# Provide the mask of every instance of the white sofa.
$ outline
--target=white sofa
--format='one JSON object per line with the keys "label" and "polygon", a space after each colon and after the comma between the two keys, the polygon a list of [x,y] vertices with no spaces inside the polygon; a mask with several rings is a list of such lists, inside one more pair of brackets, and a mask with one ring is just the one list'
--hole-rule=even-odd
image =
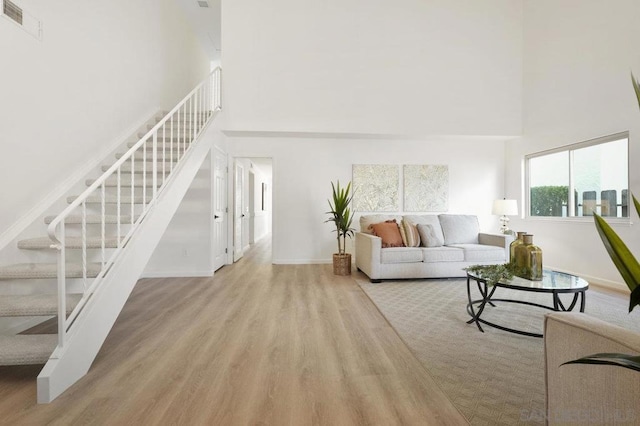
{"label": "white sofa", "polygon": [[610,324],[582,313],[562,312],[545,315],[544,336],[546,392],[546,423],[550,425],[617,424],[640,424],[640,372],[616,366],[575,364],[561,365],[566,362],[597,353],[619,353],[640,355],[640,333]]}
{"label": "white sofa", "polygon": [[[376,215],[362,216],[360,220],[361,230],[355,234],[355,249],[356,267],[367,275],[373,283],[391,279],[444,278],[455,277],[465,277],[466,273],[463,268],[477,264],[505,264],[509,258],[509,245],[513,239],[512,235],[480,233],[477,216],[465,215],[439,214],[441,215],[415,215],[393,216]],[[371,223],[394,219],[399,223],[403,220],[416,224],[431,225],[445,243],[438,247],[382,247],[382,239],[372,234],[368,228]]]}

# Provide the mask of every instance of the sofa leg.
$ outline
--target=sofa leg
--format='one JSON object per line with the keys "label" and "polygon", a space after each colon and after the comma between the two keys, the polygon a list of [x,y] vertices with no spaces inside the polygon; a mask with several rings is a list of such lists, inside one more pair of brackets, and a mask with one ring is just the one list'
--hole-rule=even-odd
{"label": "sofa leg", "polygon": [[383,281],[380,279],[370,279],[370,282],[375,284],[380,283]]}

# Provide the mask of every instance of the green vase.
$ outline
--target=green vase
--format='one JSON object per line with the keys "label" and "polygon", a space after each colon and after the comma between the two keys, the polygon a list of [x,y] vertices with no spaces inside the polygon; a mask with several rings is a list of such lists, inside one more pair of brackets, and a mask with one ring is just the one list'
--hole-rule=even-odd
{"label": "green vase", "polygon": [[523,244],[523,236],[527,233],[524,231],[519,231],[518,230],[516,239],[510,244],[510,253],[509,262],[514,264],[515,260],[515,248],[518,246]]}
{"label": "green vase", "polygon": [[537,281],[542,280],[542,271],[543,267],[542,262],[542,250],[537,246],[533,244],[533,235],[529,234],[524,234],[522,245],[517,245],[514,250],[515,264],[517,271],[516,275],[529,280]]}

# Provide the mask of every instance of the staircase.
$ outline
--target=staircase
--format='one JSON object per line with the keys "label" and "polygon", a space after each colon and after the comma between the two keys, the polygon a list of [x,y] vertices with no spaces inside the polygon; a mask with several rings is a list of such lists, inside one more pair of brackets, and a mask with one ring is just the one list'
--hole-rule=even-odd
{"label": "staircase", "polygon": [[171,111],[149,126],[148,131],[137,135],[140,139],[116,155],[111,165],[102,166],[103,174],[97,178],[84,181],[87,188],[82,194],[67,197],[68,207],[57,216],[48,216],[44,219],[42,236],[18,241],[18,249],[33,252],[33,258],[50,260],[0,266],[0,280],[37,280],[46,289],[56,285],[57,293],[0,296],[0,317],[37,316],[44,319],[57,316],[57,334],[0,336],[0,365],[46,364],[38,377],[38,402],[50,402],[87,372],[158,242],[212,146],[198,138],[220,109],[220,68],[214,71]]}

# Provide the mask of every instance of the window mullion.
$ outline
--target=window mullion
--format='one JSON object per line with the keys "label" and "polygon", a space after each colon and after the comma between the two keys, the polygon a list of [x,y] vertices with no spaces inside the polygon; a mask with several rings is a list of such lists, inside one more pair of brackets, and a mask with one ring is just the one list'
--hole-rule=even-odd
{"label": "window mullion", "polygon": [[577,215],[576,206],[575,192],[574,177],[574,150],[569,150],[568,160],[569,162],[569,182],[568,186],[569,190],[568,198],[567,215],[569,217],[574,217]]}

